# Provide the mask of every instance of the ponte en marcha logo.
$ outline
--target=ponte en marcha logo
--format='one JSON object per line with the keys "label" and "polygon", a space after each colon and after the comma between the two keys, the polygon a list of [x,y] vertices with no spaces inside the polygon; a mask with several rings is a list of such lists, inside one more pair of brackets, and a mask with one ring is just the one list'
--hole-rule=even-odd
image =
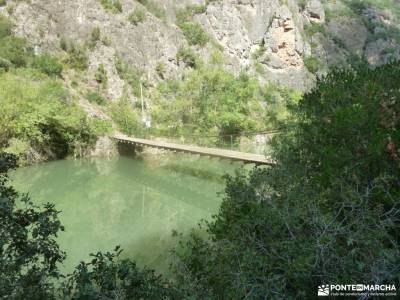
{"label": "ponte en marcha logo", "polygon": [[397,294],[396,286],[393,284],[370,284],[372,285],[364,284],[327,284],[318,286],[318,296],[359,296],[363,295],[376,296],[396,296]]}

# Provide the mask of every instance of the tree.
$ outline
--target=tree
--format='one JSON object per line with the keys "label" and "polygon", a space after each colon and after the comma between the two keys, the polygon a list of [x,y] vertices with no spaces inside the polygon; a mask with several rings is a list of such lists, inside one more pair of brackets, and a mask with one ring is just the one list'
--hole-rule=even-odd
{"label": "tree", "polygon": [[241,175],[228,178],[225,198],[218,213],[213,221],[206,224],[211,239],[205,239],[195,235],[186,244],[186,251],[177,250],[178,283],[199,296],[206,294],[212,299],[278,299],[313,298],[319,284],[359,282],[373,284],[400,284],[400,183],[400,93],[398,87],[400,83],[400,63],[396,62],[373,70],[364,65],[355,71],[332,71],[327,77],[318,80],[316,87],[304,96],[298,105],[291,106],[293,119],[286,126],[286,134],[277,136],[274,142],[274,158],[278,163],[276,167],[255,169],[249,176]]}
{"label": "tree", "polygon": [[61,251],[55,239],[59,231],[65,230],[58,219],[58,212],[52,204],[47,204],[42,208],[35,206],[27,195],[21,195],[8,185],[7,171],[16,168],[16,157],[9,154],[0,153],[0,273],[0,298],[24,299],[29,295],[29,299],[55,299],[54,293],[55,289],[53,281],[61,279],[61,275],[57,268],[57,264],[62,262],[65,258],[65,253]]}

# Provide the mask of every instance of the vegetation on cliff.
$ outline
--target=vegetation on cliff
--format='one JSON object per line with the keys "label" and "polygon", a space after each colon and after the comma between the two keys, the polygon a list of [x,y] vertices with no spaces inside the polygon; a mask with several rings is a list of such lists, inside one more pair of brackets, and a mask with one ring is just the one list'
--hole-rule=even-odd
{"label": "vegetation on cliff", "polygon": [[[56,263],[63,260],[64,255],[53,239],[63,228],[57,219],[57,211],[50,203],[40,210],[32,205],[27,197],[16,193],[7,183],[6,171],[15,165],[15,159],[7,154],[0,157],[1,228],[1,260],[0,295],[5,297],[26,295],[51,298],[62,293],[65,298],[81,299],[86,298],[97,299],[101,296],[152,299],[289,299],[314,297],[318,285],[328,283],[354,282],[399,284],[400,256],[399,240],[400,158],[400,96],[398,87],[400,82],[400,63],[393,63],[372,70],[365,65],[354,71],[334,71],[317,82],[317,86],[303,97],[299,103],[290,105],[291,117],[284,125],[287,133],[275,138],[273,154],[278,163],[275,167],[256,168],[249,175],[243,174],[227,178],[225,197],[219,212],[212,221],[204,224],[209,234],[207,239],[194,233],[190,239],[182,242],[175,250],[174,283],[168,282],[151,271],[138,269],[132,261],[118,259],[119,248],[113,253],[96,253],[89,264],[82,263],[73,274],[64,279],[61,290],[54,287],[54,279],[60,278]],[[27,208],[18,208],[21,201]]]}
{"label": "vegetation on cliff", "polygon": [[107,126],[100,120],[89,119],[72,96],[68,92],[64,87],[62,79],[63,64],[56,58],[47,54],[35,55],[32,49],[27,41],[12,35],[12,23],[7,19],[0,16],[0,148],[15,154],[22,154],[22,162],[29,162],[53,158],[63,158],[71,154],[78,156],[84,155],[87,148],[95,142],[96,136],[106,130]]}

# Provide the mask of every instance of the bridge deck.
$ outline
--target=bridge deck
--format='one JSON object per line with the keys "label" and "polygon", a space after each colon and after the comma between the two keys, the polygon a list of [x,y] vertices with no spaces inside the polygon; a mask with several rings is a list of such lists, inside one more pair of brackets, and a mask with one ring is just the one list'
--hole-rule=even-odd
{"label": "bridge deck", "polygon": [[253,163],[259,165],[273,165],[275,164],[271,159],[261,155],[228,150],[223,149],[200,147],[196,146],[179,144],[136,138],[124,136],[115,136],[113,138],[120,142],[135,144],[139,145],[152,147],[174,151],[197,154],[213,157],[223,158],[232,160],[241,161],[245,163]]}

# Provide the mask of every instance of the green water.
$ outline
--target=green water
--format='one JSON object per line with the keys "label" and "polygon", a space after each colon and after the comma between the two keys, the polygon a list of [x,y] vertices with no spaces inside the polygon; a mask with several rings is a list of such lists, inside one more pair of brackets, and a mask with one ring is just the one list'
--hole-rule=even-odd
{"label": "green water", "polygon": [[28,192],[36,204],[51,202],[56,204],[57,209],[61,211],[60,219],[66,229],[58,238],[61,248],[67,252],[67,258],[62,268],[68,272],[82,260],[87,260],[89,253],[99,251],[110,251],[117,245],[121,245],[125,256],[133,258],[141,265],[147,265],[161,272],[167,271],[169,250],[177,241],[172,235],[173,229],[186,234],[202,219],[208,219],[217,212],[221,199],[219,193],[223,191],[223,182],[220,177],[225,173],[231,173],[242,165],[188,155],[172,154],[168,155],[140,158],[117,157],[110,160],[102,159],[62,160],[19,169],[12,173],[13,184],[20,192]]}

